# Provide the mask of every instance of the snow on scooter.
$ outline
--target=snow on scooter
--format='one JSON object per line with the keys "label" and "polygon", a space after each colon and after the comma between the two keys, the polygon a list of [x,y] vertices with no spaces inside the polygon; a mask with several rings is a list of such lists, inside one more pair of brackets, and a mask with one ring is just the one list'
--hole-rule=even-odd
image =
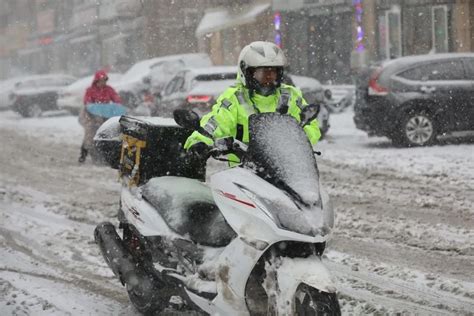
{"label": "snow on scooter", "polygon": [[[218,140],[207,156],[220,158],[231,152],[240,157],[240,165],[211,175],[208,186],[200,180],[204,180],[203,165],[182,152],[182,143],[192,130],[200,130],[198,114],[183,110],[175,110],[175,120],[181,127],[164,124],[155,117],[147,121],[123,116],[120,120],[122,137],[120,171],[123,183],[119,215],[123,238],[120,238],[113,224],[107,222],[99,224],[95,231],[95,238],[108,265],[126,287],[132,303],[142,314],[166,309],[171,301],[182,300],[178,307],[214,315],[341,315],[334,282],[321,257],[333,225],[333,211],[328,197],[320,187],[319,175],[313,150],[302,127],[317,116],[317,106],[309,106],[302,113],[301,124],[289,116],[276,113],[255,114],[249,117],[249,145],[227,139]],[[162,165],[152,164],[151,155],[154,151],[160,157]]]}

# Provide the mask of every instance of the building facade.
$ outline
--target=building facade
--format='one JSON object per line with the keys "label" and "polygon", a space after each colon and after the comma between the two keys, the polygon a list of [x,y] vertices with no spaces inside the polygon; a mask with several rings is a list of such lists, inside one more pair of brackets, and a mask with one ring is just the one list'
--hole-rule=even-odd
{"label": "building facade", "polygon": [[376,23],[375,28],[377,35],[377,48],[374,55],[379,59],[395,58],[405,55],[415,55],[420,54],[449,52],[457,50],[457,41],[456,24],[461,16],[456,15],[457,4],[455,0],[428,0],[394,1],[378,0],[376,2],[375,19]]}
{"label": "building facade", "polygon": [[83,76],[105,67],[113,71],[124,71],[138,60],[166,55],[196,52],[207,52],[215,64],[235,65],[240,51],[247,44],[256,40],[274,41],[284,49],[288,57],[291,72],[314,77],[326,82],[349,83],[354,72],[372,62],[414,54],[474,51],[474,1],[469,0],[208,0],[173,1],[156,0],[0,0],[0,79],[24,73],[43,73],[60,72]]}
{"label": "building facade", "polygon": [[[183,1],[147,0],[0,0],[0,79],[23,73],[27,74],[61,72],[81,76],[88,75],[100,68],[106,68],[112,71],[123,72],[138,60],[173,54],[199,52],[199,40],[194,33],[207,9],[228,3],[224,0],[199,0]],[[240,0],[240,2],[252,2],[249,0]]]}
{"label": "building facade", "polygon": [[208,53],[215,64],[220,65],[236,65],[239,54],[242,48],[250,42],[260,40],[274,41],[273,14],[270,1],[241,1],[231,2],[223,2],[218,5],[207,10],[200,20],[194,33],[198,41],[199,50]]}
{"label": "building facade", "polygon": [[398,0],[363,0],[363,26],[367,32],[363,40],[367,49],[354,59],[353,68],[366,65],[370,62],[396,58],[401,56],[450,52],[473,52],[474,24],[473,16],[474,4],[471,0],[412,0],[408,1]]}
{"label": "building facade", "polygon": [[317,78],[322,81],[330,81],[343,82],[350,77],[351,54],[354,49],[354,7],[351,0],[299,0],[293,1],[283,0],[273,2],[273,10],[281,14],[282,32],[282,46],[288,57],[290,68],[292,72]]}
{"label": "building facade", "polygon": [[318,78],[322,81],[331,81],[341,83],[350,83],[352,74],[360,68],[377,61],[396,58],[401,56],[434,53],[474,51],[473,43],[474,33],[474,2],[469,0],[294,0],[273,0],[273,10],[281,14],[284,27],[282,31],[282,44],[288,55],[291,67],[294,72]]}

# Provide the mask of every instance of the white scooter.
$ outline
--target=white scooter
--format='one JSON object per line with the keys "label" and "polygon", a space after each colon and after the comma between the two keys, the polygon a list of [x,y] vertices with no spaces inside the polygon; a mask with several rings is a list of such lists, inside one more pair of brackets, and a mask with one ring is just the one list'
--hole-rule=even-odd
{"label": "white scooter", "polygon": [[[308,106],[301,117],[301,124],[289,116],[276,113],[256,114],[249,117],[249,130],[250,140],[248,145],[227,139],[217,141],[209,156],[222,158],[224,154],[233,153],[240,157],[240,165],[211,175],[208,186],[199,180],[174,176],[153,177],[142,185],[137,177],[137,156],[130,156],[127,152],[139,153],[146,146],[129,135],[124,135],[120,169],[131,162],[129,175],[122,174],[124,183],[121,195],[120,226],[123,230],[123,238],[119,237],[112,223],[102,223],[95,229],[95,238],[107,263],[126,287],[132,303],[142,313],[161,311],[171,306],[179,310],[193,310],[213,315],[341,315],[334,282],[321,258],[335,218],[328,196],[321,190],[314,152],[302,127],[317,116],[317,106]],[[194,112],[176,110],[175,121],[185,129],[203,131],[199,124],[199,118]]]}

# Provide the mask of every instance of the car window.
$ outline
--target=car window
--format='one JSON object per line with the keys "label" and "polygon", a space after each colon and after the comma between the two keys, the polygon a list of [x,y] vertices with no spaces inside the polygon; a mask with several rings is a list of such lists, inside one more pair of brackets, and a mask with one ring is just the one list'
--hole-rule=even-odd
{"label": "car window", "polygon": [[164,92],[165,95],[169,95],[177,92],[183,89],[184,83],[184,78],[181,76],[175,76],[166,86]]}
{"label": "car window", "polygon": [[234,73],[215,73],[213,74],[205,74],[197,75],[196,77],[192,78],[190,86],[191,90],[193,88],[200,82],[220,81],[225,80],[235,80],[238,74]]}
{"label": "car window", "polygon": [[204,74],[196,76],[195,80],[198,81],[207,81],[226,80],[231,80],[236,78],[237,74],[235,73],[215,73],[213,74]]}
{"label": "car window", "polygon": [[177,79],[176,83],[173,89],[173,93],[175,93],[179,91],[184,91],[184,85],[185,81],[183,77],[179,76],[180,77],[176,77]]}
{"label": "car window", "polygon": [[463,62],[459,60],[453,60],[451,61],[440,61],[422,65],[402,72],[398,76],[408,79],[413,80],[424,81],[431,80],[429,81],[454,80],[465,80],[466,78]]}
{"label": "car window", "polygon": [[175,77],[167,84],[164,90],[164,94],[166,95],[170,95],[173,91],[177,81],[178,81],[178,77]]}

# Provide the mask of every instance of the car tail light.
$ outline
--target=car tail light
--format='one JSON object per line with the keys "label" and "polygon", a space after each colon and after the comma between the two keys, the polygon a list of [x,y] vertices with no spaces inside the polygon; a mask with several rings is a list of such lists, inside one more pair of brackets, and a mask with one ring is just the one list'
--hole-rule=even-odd
{"label": "car tail light", "polygon": [[190,103],[205,103],[209,102],[212,98],[212,96],[206,95],[191,95],[187,97],[187,102]]}
{"label": "car tail light", "polygon": [[378,81],[380,75],[382,71],[382,68],[377,68],[379,69],[375,70],[369,80],[368,89],[368,95],[375,96],[384,96],[388,94],[389,90],[388,88],[381,85]]}

